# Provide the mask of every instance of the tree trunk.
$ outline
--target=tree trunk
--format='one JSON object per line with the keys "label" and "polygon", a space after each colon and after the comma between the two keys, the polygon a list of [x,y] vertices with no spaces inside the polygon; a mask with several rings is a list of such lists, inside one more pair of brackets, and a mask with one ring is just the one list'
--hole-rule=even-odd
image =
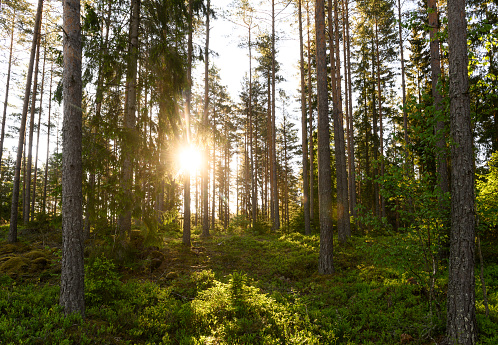
{"label": "tree trunk", "polygon": [[[192,77],[191,73],[192,69],[192,59],[193,45],[192,41],[193,31],[193,8],[192,10],[193,0],[188,0],[188,32],[187,55],[187,77],[186,100],[185,112],[186,138],[186,144],[190,146],[190,118],[191,96]],[[184,213],[183,234],[182,238],[183,244],[189,247],[191,246],[191,227],[190,220],[191,216],[190,207],[190,173],[186,170],[184,178]]]}
{"label": "tree trunk", "polygon": [[[375,23],[375,36],[376,48],[377,80],[377,91],[378,105],[379,127],[380,133],[379,137],[380,151],[380,174],[382,180],[384,176],[384,156],[383,125],[382,100],[381,81],[381,77],[380,75],[381,71],[381,67],[379,46],[378,27],[377,16],[376,14]],[[384,198],[379,190],[379,197],[380,217],[384,218],[386,215]],[[383,186],[378,187],[383,189]]]}
{"label": "tree trunk", "polygon": [[465,14],[465,0],[448,0],[449,63],[449,79],[451,134],[453,144],[451,150],[452,165],[451,174],[452,183],[450,251],[449,266],[449,275],[447,299],[447,339],[450,344],[459,344],[470,345],[477,343],[477,328],[475,310],[475,279],[474,275],[475,233],[474,184],[474,172],[473,149],[470,113],[470,101],[468,89],[467,24]]}
{"label": "tree trunk", "polygon": [[[430,39],[430,60],[432,75],[432,94],[434,101],[435,116],[440,117],[443,111],[442,96],[438,88],[438,84],[441,74],[440,50],[439,47],[438,30],[439,26],[438,21],[438,12],[436,0],[428,0],[428,19]],[[438,180],[441,193],[446,194],[449,190],[447,171],[446,143],[445,136],[445,122],[441,119],[437,121],[436,130],[437,136],[438,138],[436,144],[437,150],[438,172]],[[446,214],[445,198],[442,195],[439,197],[440,207],[442,214]]]}
{"label": "tree trunk", "polygon": [[205,79],[204,100],[203,129],[205,140],[204,158],[202,164],[202,191],[201,189],[202,199],[203,217],[202,236],[207,237],[209,236],[209,228],[208,205],[208,182],[209,178],[208,169],[208,150],[207,139],[209,122],[208,124],[209,100],[209,55],[210,13],[209,15],[210,7],[210,0],[207,0],[206,27],[205,63]]}
{"label": "tree trunk", "polygon": [[11,243],[17,242],[17,231],[18,209],[20,182],[20,177],[21,165],[23,154],[23,147],[26,129],[27,110],[28,110],[30,91],[35,55],[41,23],[41,19],[43,4],[43,0],[39,0],[35,20],[34,33],[32,41],[32,45],[30,55],[30,60],[27,73],[24,100],[20,127],[15,170],[14,175],[10,222],[8,240]]}
{"label": "tree trunk", "polygon": [[276,145],[276,127],[275,94],[276,90],[275,61],[275,2],[276,1],[272,0],[272,68],[272,114],[271,119],[272,145],[271,149],[272,155],[272,164],[273,168],[272,172],[273,178],[273,206],[274,211],[273,226],[274,231],[280,229],[279,202],[277,173]]}
{"label": "tree trunk", "polygon": [[310,179],[309,184],[310,220],[310,224],[314,221],[314,184],[315,186],[314,177],[314,151],[313,128],[313,118],[312,95],[311,66],[311,50],[310,27],[309,4],[307,0],[306,4],[307,20],[307,51],[308,57],[307,61],[308,65],[308,101],[309,123],[309,175]]}
{"label": "tree trunk", "polygon": [[2,160],[3,152],[6,118],[7,109],[8,105],[8,101],[10,82],[11,73],[13,45],[14,40],[15,22],[15,9],[12,20],[11,35],[11,39],[9,53],[9,57],[6,86],[4,106],[2,120],[1,134],[0,145],[0,167]]}
{"label": "tree trunk", "polygon": [[46,49],[44,49],[44,54],[42,72],[42,78],[40,94],[40,105],[38,121],[37,128],[37,139],[35,157],[34,175],[33,182],[33,190],[31,208],[31,221],[34,222],[35,212],[36,193],[37,179],[38,165],[39,143],[41,127],[41,119],[43,104],[43,97],[44,87],[45,73]]}
{"label": "tree trunk", "polygon": [[82,117],[81,44],[80,13],[80,1],[65,0],[63,4],[64,50],[63,49],[64,63],[63,81],[64,105],[63,138],[62,209],[62,224],[63,234],[61,276],[60,303],[65,315],[80,313],[83,317],[85,312],[84,297],[84,266],[83,255],[84,249],[82,219]]}
{"label": "tree trunk", "polygon": [[38,35],[38,39],[36,57],[34,77],[33,88],[31,98],[30,123],[29,136],[27,149],[28,151],[26,170],[26,177],[24,199],[23,221],[26,226],[29,220],[31,200],[32,164],[33,137],[34,133],[34,124],[36,105],[36,101],[38,78],[40,45],[41,29],[41,24],[40,29]]}
{"label": "tree trunk", "polygon": [[303,205],[305,229],[305,235],[311,235],[310,218],[309,182],[308,181],[308,152],[307,129],[307,120],[306,103],[305,86],[304,63],[304,53],[302,19],[302,0],[298,0],[298,12],[300,51],[300,68],[301,106],[302,142],[303,186]]}
{"label": "tree trunk", "polygon": [[338,229],[339,241],[343,244],[351,237],[351,233],[349,217],[348,185],[347,177],[343,123],[343,119],[341,95],[340,66],[339,37],[338,12],[338,7],[337,0],[333,2],[334,12],[334,21],[332,21],[332,0],[328,0],[329,34],[330,46],[331,74],[331,78],[333,98],[333,110],[334,138],[336,166],[337,188],[337,207]]}
{"label": "tree trunk", "polygon": [[401,13],[401,0],[398,0],[398,21],[399,41],[400,51],[401,73],[402,101],[403,113],[403,126],[404,138],[405,164],[405,175],[408,175],[409,168],[408,145],[409,140],[408,137],[408,118],[406,106],[406,87],[405,76],[404,53],[404,43],[402,35],[402,28],[401,24],[402,20]]}
{"label": "tree trunk", "polygon": [[126,109],[124,113],[124,127],[125,137],[122,152],[123,156],[122,181],[123,194],[124,198],[121,211],[119,217],[119,231],[122,242],[124,237],[131,231],[131,221],[133,205],[134,205],[132,188],[133,182],[133,155],[134,145],[137,141],[136,124],[137,94],[137,79],[138,53],[138,39],[140,8],[140,0],[131,0],[130,38],[127,77],[127,96]]}
{"label": "tree trunk", "polygon": [[53,70],[53,64],[52,62],[50,73],[49,99],[48,119],[47,126],[47,143],[46,160],[44,176],[44,180],[43,201],[43,206],[42,210],[43,214],[46,214],[47,194],[48,171],[49,161],[50,136],[51,118],[52,95]]}
{"label": "tree trunk", "polygon": [[325,10],[324,0],[317,0],[315,10],[316,40],[317,86],[318,108],[318,174],[319,206],[320,228],[320,240],[319,263],[318,270],[320,274],[330,274],[334,272],[333,259],[333,229],[332,206],[332,190],[330,153],[330,139],[328,109],[327,72],[325,25]]}

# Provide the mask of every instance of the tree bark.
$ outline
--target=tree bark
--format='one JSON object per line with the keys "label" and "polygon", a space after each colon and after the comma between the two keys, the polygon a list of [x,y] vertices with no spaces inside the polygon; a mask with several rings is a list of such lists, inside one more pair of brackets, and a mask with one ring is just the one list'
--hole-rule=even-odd
{"label": "tree bark", "polygon": [[46,214],[47,194],[48,171],[49,163],[50,136],[51,118],[52,95],[53,70],[53,64],[52,62],[50,73],[49,99],[48,119],[47,126],[47,142],[46,161],[44,175],[44,180],[43,201],[43,205],[42,210],[43,214]]}
{"label": "tree bark", "polygon": [[80,6],[79,0],[63,0],[63,17],[64,37],[63,54],[64,60],[63,83],[64,114],[63,129],[63,140],[62,205],[62,222],[63,236],[61,274],[60,304],[65,314],[80,313],[83,317],[85,312],[84,295],[84,266],[83,255],[84,249],[82,219],[82,100],[81,61],[82,57],[81,46]]}
{"label": "tree bark", "polygon": [[28,110],[30,92],[36,48],[37,46],[39,32],[41,25],[41,19],[43,4],[43,0],[39,0],[38,2],[35,20],[35,24],[30,55],[30,60],[27,73],[24,100],[22,112],[20,129],[15,170],[14,175],[10,222],[8,240],[11,243],[17,242],[17,232],[18,210],[20,183],[20,175],[23,152],[23,147],[26,129],[27,110]]}
{"label": "tree bark", "polygon": [[203,219],[202,225],[202,234],[205,238],[209,236],[209,227],[208,204],[208,182],[209,178],[208,169],[208,150],[207,139],[209,122],[208,124],[209,102],[209,37],[210,13],[209,15],[210,7],[210,0],[207,0],[206,27],[205,63],[205,79],[204,100],[203,129],[205,137],[205,143],[204,156],[202,168],[202,187],[201,191],[202,197]]}
{"label": "tree bark", "polygon": [[309,4],[307,0],[306,4],[307,20],[307,51],[308,57],[307,61],[308,65],[308,78],[307,82],[308,88],[308,101],[309,123],[309,178],[310,176],[309,185],[310,217],[310,225],[314,219],[314,184],[315,186],[314,177],[314,151],[313,128],[313,118],[312,95],[311,66],[311,50],[310,27]]}
{"label": "tree bark", "polygon": [[41,119],[43,104],[43,95],[44,89],[45,73],[46,49],[44,49],[43,65],[42,70],[42,77],[40,95],[40,102],[38,118],[37,131],[37,139],[35,157],[34,175],[33,180],[33,190],[31,206],[31,221],[34,222],[35,212],[36,193],[37,179],[38,165],[39,143],[41,127]]}
{"label": "tree bark", "polygon": [[131,0],[130,38],[127,77],[127,95],[126,110],[124,113],[124,128],[125,135],[122,152],[123,156],[122,181],[123,196],[122,207],[119,217],[119,231],[122,242],[124,237],[131,231],[131,223],[133,204],[134,206],[132,189],[133,181],[133,157],[134,143],[136,143],[136,120],[137,98],[137,72],[139,47],[138,36],[140,12],[140,0]]}
{"label": "tree bark", "polygon": [[330,152],[330,139],[328,109],[327,72],[325,25],[325,9],[324,0],[317,0],[315,11],[316,41],[317,85],[318,109],[318,174],[319,206],[320,228],[320,240],[319,263],[318,270],[320,274],[330,274],[334,272],[333,259],[333,234],[332,201],[332,190]]}
{"label": "tree bark", "polygon": [[403,120],[404,144],[405,160],[404,164],[405,170],[405,175],[408,175],[409,168],[408,145],[409,141],[408,136],[408,116],[406,106],[406,87],[405,76],[404,53],[404,43],[402,35],[402,28],[401,23],[402,19],[401,12],[401,0],[398,0],[398,23],[399,41],[400,51],[401,73],[402,101],[403,113]]}
{"label": "tree bark", "polygon": [[[192,41],[193,31],[193,7],[193,0],[188,0],[188,32],[187,55],[187,81],[186,94],[185,117],[186,134],[185,139],[186,145],[190,145],[190,118],[191,96],[192,77],[191,73],[192,67],[192,59],[193,45]],[[186,170],[184,173],[184,219],[182,240],[184,245],[190,247],[191,245],[191,226],[190,222],[191,218],[190,203],[190,173]]]}
{"label": "tree bark", "polygon": [[273,184],[273,204],[272,206],[274,210],[273,227],[274,231],[280,229],[279,202],[277,171],[276,146],[276,124],[275,117],[276,119],[275,94],[276,90],[275,51],[275,2],[276,1],[272,0],[272,36],[271,40],[272,48],[272,110],[271,119],[272,145],[271,149],[272,155],[272,162],[273,170],[272,168]]}
{"label": "tree bark", "polygon": [[[351,235],[351,231],[349,217],[348,183],[346,166],[345,145],[344,138],[342,105],[341,94],[340,65],[339,38],[338,11],[338,5],[336,0],[332,4],[332,0],[328,0],[329,31],[331,70],[331,78],[333,98],[333,113],[336,174],[337,184],[337,217],[338,221],[337,225],[338,229],[339,240],[343,245]],[[334,8],[334,20],[332,20],[332,5]]]}
{"label": "tree bark", "polygon": [[25,189],[24,198],[23,221],[26,225],[29,221],[31,198],[32,165],[32,159],[33,141],[36,104],[37,87],[38,82],[39,60],[40,47],[41,25],[40,26],[38,37],[37,50],[36,54],[35,65],[33,88],[31,96],[30,124],[28,144],[27,148],[28,152],[26,168],[26,174]]}
{"label": "tree bark", "polygon": [[300,69],[301,105],[302,143],[303,187],[303,209],[304,213],[305,235],[311,235],[310,216],[309,184],[308,177],[308,157],[307,124],[306,99],[305,89],[304,54],[303,36],[302,15],[302,0],[298,0],[298,20],[299,26],[300,58]]}
{"label": "tree bark", "polygon": [[[438,31],[439,26],[438,19],[437,0],[428,0],[428,18],[430,41],[430,60],[432,75],[432,93],[436,115],[438,117],[442,116],[442,114],[437,114],[443,112],[442,96],[439,90],[438,85],[441,74],[441,67]],[[441,214],[446,214],[446,210],[445,199],[443,195],[449,192],[449,187],[447,171],[448,167],[447,166],[446,143],[445,137],[446,127],[444,120],[437,120],[436,133],[438,137],[436,144],[437,151],[438,171],[438,181],[442,194],[439,198]]]}
{"label": "tree bark", "polygon": [[468,73],[467,38],[467,26],[464,0],[448,0],[449,66],[450,120],[452,141],[451,154],[452,161],[451,175],[452,183],[450,251],[449,266],[449,275],[447,299],[447,339],[450,344],[459,344],[469,345],[477,343],[477,330],[475,306],[475,282],[474,277],[475,229],[474,188],[474,168],[472,135],[471,128]]}

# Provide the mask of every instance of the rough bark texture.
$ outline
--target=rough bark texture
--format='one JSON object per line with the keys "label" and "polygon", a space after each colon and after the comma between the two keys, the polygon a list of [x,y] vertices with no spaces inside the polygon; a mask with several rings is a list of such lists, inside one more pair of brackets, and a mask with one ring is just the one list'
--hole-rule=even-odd
{"label": "rough bark texture", "polygon": [[333,259],[333,230],[332,207],[332,189],[330,151],[330,139],[328,109],[327,74],[326,51],[325,22],[325,17],[324,0],[317,0],[315,11],[316,39],[317,83],[318,109],[318,177],[320,232],[320,241],[319,264],[318,269],[320,274],[330,274],[334,272]]}
{"label": "rough bark texture", "polygon": [[80,5],[79,0],[65,0],[63,4],[64,39],[63,52],[64,60],[63,83],[64,114],[63,127],[63,144],[62,161],[63,165],[62,178],[62,218],[63,238],[61,272],[60,304],[66,315],[77,313],[84,315],[84,279],[82,209],[82,150],[81,146],[82,138],[82,96],[81,63],[82,54],[81,50]]}
{"label": "rough bark texture", "polygon": [[41,26],[41,17],[43,5],[43,0],[39,0],[35,20],[35,24],[30,55],[30,60],[27,73],[24,99],[19,136],[13,186],[10,224],[9,229],[8,240],[11,244],[17,241],[17,231],[18,209],[20,186],[20,175],[23,152],[23,148],[26,126],[27,113],[29,102],[30,88],[32,79],[36,48],[38,40],[39,29]]}
{"label": "rough bark texture", "polygon": [[470,115],[470,106],[468,78],[467,36],[464,0],[448,0],[449,65],[449,78],[451,135],[453,143],[451,150],[452,166],[451,171],[452,185],[450,250],[448,291],[447,296],[447,339],[449,344],[461,344],[469,345],[477,343],[477,330],[475,310],[475,290],[474,271],[475,231],[474,188],[474,170],[472,138]]}
{"label": "rough bark texture", "polygon": [[308,152],[307,129],[307,121],[306,102],[305,87],[304,64],[304,51],[303,38],[302,15],[302,0],[298,0],[298,15],[299,31],[300,53],[300,61],[301,103],[302,145],[303,179],[303,207],[304,211],[305,235],[311,235],[310,218],[309,190],[308,173]]}

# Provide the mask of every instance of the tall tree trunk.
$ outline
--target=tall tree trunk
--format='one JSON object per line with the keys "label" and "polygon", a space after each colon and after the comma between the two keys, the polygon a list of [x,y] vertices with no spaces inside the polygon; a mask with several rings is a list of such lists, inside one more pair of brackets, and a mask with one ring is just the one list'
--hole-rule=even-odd
{"label": "tall tree trunk", "polygon": [[84,251],[82,219],[82,117],[81,44],[80,9],[80,0],[64,0],[63,7],[64,46],[63,51],[64,61],[63,84],[64,114],[63,133],[62,213],[62,222],[63,236],[61,274],[60,303],[65,315],[79,313],[84,317],[85,310],[84,297],[84,266],[83,255]]}
{"label": "tall tree trunk", "polygon": [[409,140],[408,135],[408,116],[406,106],[406,87],[405,76],[404,53],[404,43],[402,35],[402,28],[401,24],[402,20],[401,11],[401,0],[398,0],[398,23],[399,41],[400,51],[401,73],[402,101],[403,113],[403,125],[404,139],[405,165],[405,173],[407,176],[409,169],[408,144]]}
{"label": "tall tree trunk", "polygon": [[274,231],[280,229],[279,203],[278,184],[277,170],[276,147],[276,113],[275,108],[276,78],[275,63],[276,65],[275,56],[275,0],[272,0],[272,36],[271,40],[272,48],[272,112],[271,120],[272,144],[271,150],[272,154],[272,164],[273,168],[272,172],[273,178],[273,207],[274,211],[273,226]]}
{"label": "tall tree trunk", "polygon": [[328,0],[329,36],[330,45],[331,77],[333,100],[334,145],[335,149],[337,188],[337,206],[338,230],[339,240],[343,245],[351,235],[349,217],[348,186],[346,164],[344,137],[341,92],[340,69],[339,35],[338,14],[338,7],[337,0],[333,2],[334,12],[334,20],[332,20],[332,0]]}
{"label": "tall tree trunk", "polygon": [[47,123],[47,142],[46,161],[44,174],[44,178],[43,201],[43,205],[42,209],[43,215],[47,213],[46,207],[47,203],[47,189],[48,175],[49,159],[50,139],[51,117],[52,95],[53,70],[53,63],[51,64],[50,75],[49,98],[48,120]]}
{"label": "tall tree trunk", "polygon": [[315,184],[314,179],[314,151],[313,128],[313,116],[312,97],[311,64],[311,47],[310,30],[310,26],[309,3],[307,0],[306,4],[307,20],[307,53],[308,57],[307,61],[308,67],[308,80],[307,84],[308,88],[308,101],[309,123],[309,169],[309,187],[310,217],[310,225],[314,218],[314,188]]}
{"label": "tall tree trunk", "polygon": [[31,221],[34,222],[35,212],[36,193],[37,179],[38,165],[39,143],[41,127],[41,119],[43,104],[43,97],[44,87],[45,73],[46,49],[44,49],[43,65],[42,70],[42,78],[40,94],[40,102],[38,118],[37,131],[37,139],[35,157],[34,175],[33,180],[33,190],[31,208]]}
{"label": "tall tree trunk", "polygon": [[[376,68],[377,76],[377,89],[378,107],[379,125],[380,135],[379,133],[380,155],[380,174],[382,180],[384,176],[384,146],[383,129],[382,100],[381,81],[381,77],[380,75],[381,71],[381,67],[379,45],[378,28],[377,15],[376,13],[375,22],[375,37],[376,49],[376,60],[377,70]],[[379,197],[380,217],[386,217],[384,198],[379,190]],[[381,185],[380,188],[384,188]]]}
{"label": "tall tree trunk", "polygon": [[349,24],[349,17],[348,0],[344,0],[345,6],[346,6],[344,16],[345,14],[345,20],[346,32],[345,36],[347,52],[347,66],[346,70],[348,71],[348,89],[349,103],[348,101],[349,109],[349,121],[348,119],[349,137],[348,142],[352,143],[350,144],[348,155],[349,155],[350,168],[349,175],[350,185],[349,183],[350,191],[350,207],[353,216],[356,220],[357,215],[356,208],[356,184],[354,140],[353,111],[352,83],[351,70],[351,59],[350,47]]}
{"label": "tall tree trunk", "polygon": [[325,7],[324,0],[317,0],[315,11],[316,39],[317,86],[318,106],[318,121],[317,125],[318,135],[318,174],[319,206],[320,228],[320,240],[319,263],[318,270],[320,274],[330,274],[334,272],[333,259],[333,229],[332,206],[332,191],[330,151],[330,139],[328,109],[327,72],[326,42],[325,31]]}
{"label": "tall tree trunk", "polygon": [[303,186],[303,205],[305,229],[305,235],[311,235],[310,216],[309,184],[308,177],[308,157],[307,124],[306,99],[305,89],[304,60],[303,30],[302,23],[302,0],[298,0],[298,12],[300,52],[300,68],[301,106],[302,142]]}
{"label": "tall tree trunk", "polygon": [[453,143],[451,150],[452,167],[451,172],[452,185],[450,250],[448,291],[447,296],[447,339],[450,344],[474,345],[477,341],[477,328],[475,310],[475,279],[474,275],[475,233],[474,184],[474,171],[473,148],[471,126],[468,75],[467,34],[467,26],[464,0],[448,0],[449,63],[449,82],[451,135]]}
{"label": "tall tree trunk", "polygon": [[126,108],[124,115],[125,138],[123,142],[122,155],[123,153],[122,184],[124,199],[119,216],[119,231],[122,242],[124,236],[131,231],[131,221],[133,205],[134,205],[132,188],[133,184],[133,155],[134,145],[137,141],[136,124],[137,96],[138,43],[139,20],[140,14],[140,0],[131,0],[130,38],[129,49],[127,77],[127,97]]}
{"label": "tall tree trunk", "polygon": [[[186,144],[190,146],[190,116],[191,98],[192,76],[191,74],[192,70],[192,60],[193,44],[192,40],[193,32],[193,0],[188,0],[188,32],[187,55],[187,77],[186,100],[185,112],[186,138]],[[183,234],[182,238],[183,244],[190,247],[191,245],[191,227],[190,220],[191,216],[190,207],[190,173],[187,171],[184,172],[184,213]]]}
{"label": "tall tree trunk", "polygon": [[26,180],[24,198],[25,198],[23,214],[23,220],[24,224],[27,224],[29,220],[31,200],[31,192],[32,170],[32,154],[33,146],[34,124],[36,105],[36,101],[38,78],[38,74],[40,46],[40,42],[41,32],[38,32],[38,39],[36,57],[34,77],[33,88],[31,98],[30,122],[29,137],[27,147],[28,152],[26,170]]}
{"label": "tall tree trunk", "polygon": [[2,120],[1,134],[0,143],[0,168],[1,166],[2,159],[3,153],[4,139],[5,135],[6,113],[7,113],[8,101],[10,82],[11,73],[13,45],[14,40],[15,22],[15,9],[14,11],[12,19],[11,35],[11,39],[9,53],[9,58],[6,85],[4,106]]}
{"label": "tall tree trunk", "polygon": [[39,0],[36,13],[34,31],[30,55],[30,60],[27,73],[24,100],[22,112],[17,153],[16,164],[14,174],[13,191],[12,196],[11,213],[9,230],[8,241],[11,243],[17,242],[17,232],[18,210],[20,183],[20,174],[23,155],[23,146],[25,137],[27,113],[28,109],[30,92],[35,56],[39,33],[41,26],[41,19],[43,4],[43,0]]}
{"label": "tall tree trunk", "polygon": [[[438,20],[437,0],[428,0],[428,18],[430,41],[430,60],[432,75],[432,94],[434,101],[434,105],[436,116],[442,116],[443,107],[442,100],[442,96],[438,88],[438,84],[441,74],[441,67],[439,43],[438,32],[439,25]],[[446,157],[445,123],[443,120],[439,119],[436,126],[436,131],[438,138],[436,144],[437,150],[438,174],[439,186],[443,194],[449,193],[449,186],[447,172],[447,155]],[[445,198],[442,195],[439,197],[440,207],[442,214],[446,214]]]}
{"label": "tall tree trunk", "polygon": [[204,159],[202,165],[202,189],[201,191],[202,197],[203,219],[202,234],[205,238],[209,236],[209,228],[208,205],[208,182],[209,178],[208,169],[208,150],[207,139],[209,122],[208,124],[209,102],[209,45],[210,27],[209,29],[210,21],[210,0],[207,0],[206,27],[205,59],[205,80],[204,99],[203,128],[205,139]]}

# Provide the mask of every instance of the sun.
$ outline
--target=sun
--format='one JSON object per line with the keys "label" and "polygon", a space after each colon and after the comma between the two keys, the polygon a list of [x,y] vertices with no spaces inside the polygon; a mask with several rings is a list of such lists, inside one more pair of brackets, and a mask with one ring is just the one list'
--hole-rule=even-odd
{"label": "sun", "polygon": [[178,160],[180,168],[182,172],[187,172],[192,175],[195,174],[201,165],[202,157],[201,152],[196,148],[192,146],[187,146],[180,149],[178,153]]}

